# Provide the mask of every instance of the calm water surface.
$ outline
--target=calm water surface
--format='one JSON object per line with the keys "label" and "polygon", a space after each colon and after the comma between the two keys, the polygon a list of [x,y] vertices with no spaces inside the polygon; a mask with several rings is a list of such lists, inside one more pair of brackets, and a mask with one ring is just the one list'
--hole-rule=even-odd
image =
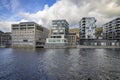
{"label": "calm water surface", "polygon": [[46,49],[28,50],[17,49],[5,48],[0,48],[0,80],[120,80],[120,49]]}

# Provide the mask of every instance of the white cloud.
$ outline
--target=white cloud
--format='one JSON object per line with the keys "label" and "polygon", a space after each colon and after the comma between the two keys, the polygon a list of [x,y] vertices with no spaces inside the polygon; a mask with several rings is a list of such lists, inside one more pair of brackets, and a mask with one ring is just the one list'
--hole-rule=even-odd
{"label": "white cloud", "polygon": [[19,16],[21,16],[23,20],[20,21],[34,21],[40,24],[41,24],[46,27],[50,28],[51,22],[51,20],[58,19],[65,19],[69,22],[70,26],[74,26],[79,24],[78,23],[82,17],[91,16],[91,17],[95,17],[97,19],[97,23],[99,26],[105,23],[110,20],[114,19],[116,17],[120,16],[120,4],[119,0],[59,0],[55,3],[50,7],[48,7],[47,3],[44,7],[44,9],[39,11],[35,13],[23,12],[19,13]]}
{"label": "white cloud", "polygon": [[17,23],[19,22],[9,22],[5,21],[7,22],[3,21],[0,21],[0,30],[4,32],[10,32],[11,30],[11,24]]}
{"label": "white cloud", "polygon": [[28,20],[23,19],[19,22],[28,22]]}
{"label": "white cloud", "polygon": [[20,13],[20,14],[24,19],[31,20],[38,22],[41,24],[46,26],[49,27],[51,20],[56,19],[67,19],[71,26],[78,24],[78,23],[82,17],[90,16],[92,17],[96,17],[97,21],[97,23],[98,25],[103,24],[108,21],[118,16],[120,16],[120,6],[118,3],[117,5],[117,0],[80,0],[82,1],[78,0],[59,0],[61,1],[57,1],[53,6],[49,7],[46,4],[43,10],[41,11],[39,11],[33,14],[29,13]]}

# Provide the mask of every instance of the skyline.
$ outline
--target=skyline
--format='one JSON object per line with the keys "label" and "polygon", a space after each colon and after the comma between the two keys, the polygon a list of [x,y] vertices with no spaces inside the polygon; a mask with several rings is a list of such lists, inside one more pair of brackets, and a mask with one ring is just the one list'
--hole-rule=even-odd
{"label": "skyline", "polygon": [[97,20],[97,25],[100,26],[105,23],[115,18],[120,16],[120,4],[119,0],[100,0],[102,1],[96,0],[97,1],[91,0],[92,1],[86,0],[43,0],[45,1],[41,0],[34,1],[32,0],[10,0],[12,1],[6,0],[0,0],[0,30],[5,31],[10,31],[11,25],[11,24],[20,22],[29,21],[33,21],[46,27],[47,27],[48,29],[51,24],[51,20],[58,19],[66,19],[69,23],[71,28],[72,27],[78,27],[78,23],[81,19],[83,17],[95,17]]}

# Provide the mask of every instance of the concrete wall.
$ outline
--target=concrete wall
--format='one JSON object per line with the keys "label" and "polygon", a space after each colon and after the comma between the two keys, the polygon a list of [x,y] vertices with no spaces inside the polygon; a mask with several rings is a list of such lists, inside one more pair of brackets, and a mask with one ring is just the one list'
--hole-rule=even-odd
{"label": "concrete wall", "polygon": [[120,41],[112,40],[81,40],[80,43],[80,45],[95,46],[120,46]]}
{"label": "concrete wall", "polygon": [[64,43],[46,43],[44,47],[45,48],[67,48],[66,44]]}

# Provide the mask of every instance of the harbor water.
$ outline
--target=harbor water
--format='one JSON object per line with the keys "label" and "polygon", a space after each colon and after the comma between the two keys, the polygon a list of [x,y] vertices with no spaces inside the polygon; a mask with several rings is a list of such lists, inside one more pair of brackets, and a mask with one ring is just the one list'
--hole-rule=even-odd
{"label": "harbor water", "polygon": [[20,49],[4,48],[0,48],[0,80],[120,80],[120,49],[88,49],[90,48],[84,49],[86,48],[82,49],[37,49],[33,50],[29,49]]}

